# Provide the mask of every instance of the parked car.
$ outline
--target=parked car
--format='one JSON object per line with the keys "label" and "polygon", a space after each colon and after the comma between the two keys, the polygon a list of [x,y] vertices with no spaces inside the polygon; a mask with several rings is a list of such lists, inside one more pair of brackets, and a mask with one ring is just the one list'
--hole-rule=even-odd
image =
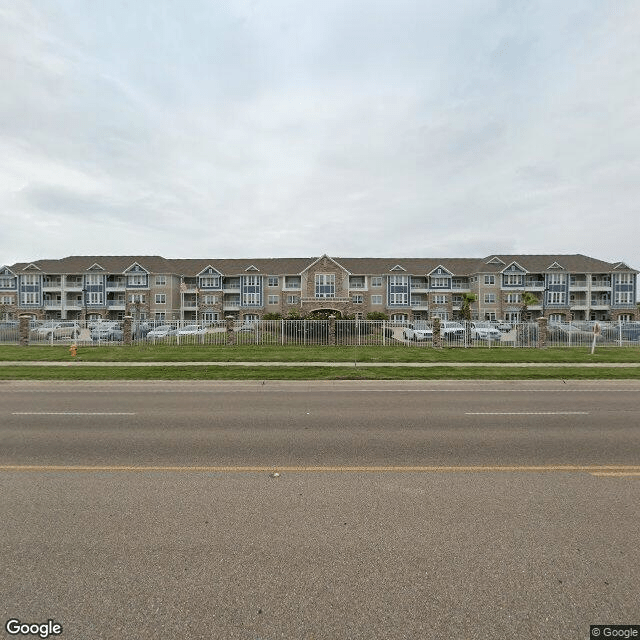
{"label": "parked car", "polygon": [[500,341],[503,333],[498,329],[488,322],[471,322],[471,339],[485,340]]}
{"label": "parked car", "polygon": [[39,339],[58,339],[69,338],[74,339],[79,337],[81,332],[81,327],[77,322],[53,321],[48,321],[43,324],[32,331],[32,335]]}
{"label": "parked car", "polygon": [[630,322],[616,323],[602,323],[602,329],[601,329],[603,337],[608,340],[618,340],[620,339],[635,342],[640,340],[640,322],[634,321],[628,321]]}
{"label": "parked car", "polygon": [[418,341],[431,340],[433,337],[433,329],[424,324],[414,323],[406,326],[403,330],[403,338],[406,340]]}
{"label": "parked car", "polygon": [[91,339],[95,341],[123,341],[123,329],[116,323],[103,322],[96,326],[91,332]]}
{"label": "parked car", "polygon": [[453,321],[441,321],[441,336],[446,339],[451,340],[463,339],[465,332],[465,328],[461,323]]}
{"label": "parked car", "polygon": [[256,329],[256,325],[244,324],[239,327],[233,329],[235,330],[233,331],[240,332],[255,333]]}
{"label": "parked car", "polygon": [[207,332],[206,328],[200,325],[187,325],[177,331],[177,335],[183,336],[188,335],[202,335]]}
{"label": "parked car", "polygon": [[512,324],[505,321],[499,320],[494,321],[488,321],[491,325],[500,331],[504,333],[508,332],[512,330]]}
{"label": "parked car", "polygon": [[18,321],[2,321],[0,324],[0,340],[18,340],[18,333],[19,325]]}
{"label": "parked car", "polygon": [[145,337],[148,339],[160,339],[165,338],[169,336],[175,335],[178,331],[171,325],[161,325],[153,329],[148,332]]}

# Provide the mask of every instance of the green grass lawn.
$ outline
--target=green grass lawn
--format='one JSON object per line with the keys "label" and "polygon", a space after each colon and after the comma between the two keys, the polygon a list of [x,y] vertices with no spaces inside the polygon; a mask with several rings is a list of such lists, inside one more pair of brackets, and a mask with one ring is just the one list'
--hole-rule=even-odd
{"label": "green grass lawn", "polygon": [[640,379],[640,366],[631,368],[608,368],[594,369],[580,367],[556,368],[552,366],[535,368],[447,367],[417,368],[395,367],[375,367],[359,368],[355,366],[335,367],[291,367],[281,368],[232,366],[218,367],[195,366],[95,367],[78,367],[70,365],[31,367],[0,366],[0,380],[232,380],[423,380],[446,379],[492,380],[593,379]]}
{"label": "green grass lawn", "polygon": [[[640,347],[597,347],[593,356],[588,347],[552,348],[539,349],[506,347],[482,348],[445,347],[441,348],[393,346],[385,347],[366,346],[356,347],[300,346],[267,346],[245,345],[227,346],[187,345],[85,346],[79,345],[77,360],[99,362],[250,362],[264,361],[285,362],[353,362],[374,363],[437,362],[550,363],[640,363]],[[0,361],[36,361],[69,362],[74,360],[70,354],[68,346],[0,346]]]}

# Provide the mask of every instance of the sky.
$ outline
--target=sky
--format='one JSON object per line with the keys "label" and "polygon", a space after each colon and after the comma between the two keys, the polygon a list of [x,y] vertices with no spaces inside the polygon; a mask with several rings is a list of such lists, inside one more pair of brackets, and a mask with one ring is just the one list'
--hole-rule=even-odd
{"label": "sky", "polygon": [[481,257],[493,254],[583,254],[640,268],[640,8],[638,0],[453,0],[184,0],[112,0],[103,3],[80,0],[23,0],[0,3],[0,264],[77,255],[162,255],[169,258],[302,257],[323,255],[351,257]]}

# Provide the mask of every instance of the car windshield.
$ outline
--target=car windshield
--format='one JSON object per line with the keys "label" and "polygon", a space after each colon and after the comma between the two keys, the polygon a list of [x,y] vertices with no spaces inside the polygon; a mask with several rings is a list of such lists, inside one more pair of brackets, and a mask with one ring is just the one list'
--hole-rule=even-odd
{"label": "car windshield", "polygon": [[171,329],[172,328],[168,325],[162,325],[155,328],[154,331],[166,331]]}

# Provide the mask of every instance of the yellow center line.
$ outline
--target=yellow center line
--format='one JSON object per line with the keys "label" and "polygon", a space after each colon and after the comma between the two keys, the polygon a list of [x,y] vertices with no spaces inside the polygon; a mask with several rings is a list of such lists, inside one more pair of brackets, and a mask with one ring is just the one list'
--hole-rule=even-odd
{"label": "yellow center line", "polygon": [[0,465],[0,471],[35,472],[49,471],[56,472],[192,472],[225,473],[271,473],[276,471],[282,473],[380,473],[384,472],[403,473],[456,473],[509,472],[514,473],[559,472],[585,472],[595,475],[640,475],[640,465],[554,465],[532,466],[500,466],[496,465],[480,466],[280,466],[276,465],[268,466],[170,466],[84,465]]}
{"label": "yellow center line", "polygon": [[605,471],[601,472],[591,472],[591,475],[602,477],[629,477],[636,476],[640,477],[640,471]]}

